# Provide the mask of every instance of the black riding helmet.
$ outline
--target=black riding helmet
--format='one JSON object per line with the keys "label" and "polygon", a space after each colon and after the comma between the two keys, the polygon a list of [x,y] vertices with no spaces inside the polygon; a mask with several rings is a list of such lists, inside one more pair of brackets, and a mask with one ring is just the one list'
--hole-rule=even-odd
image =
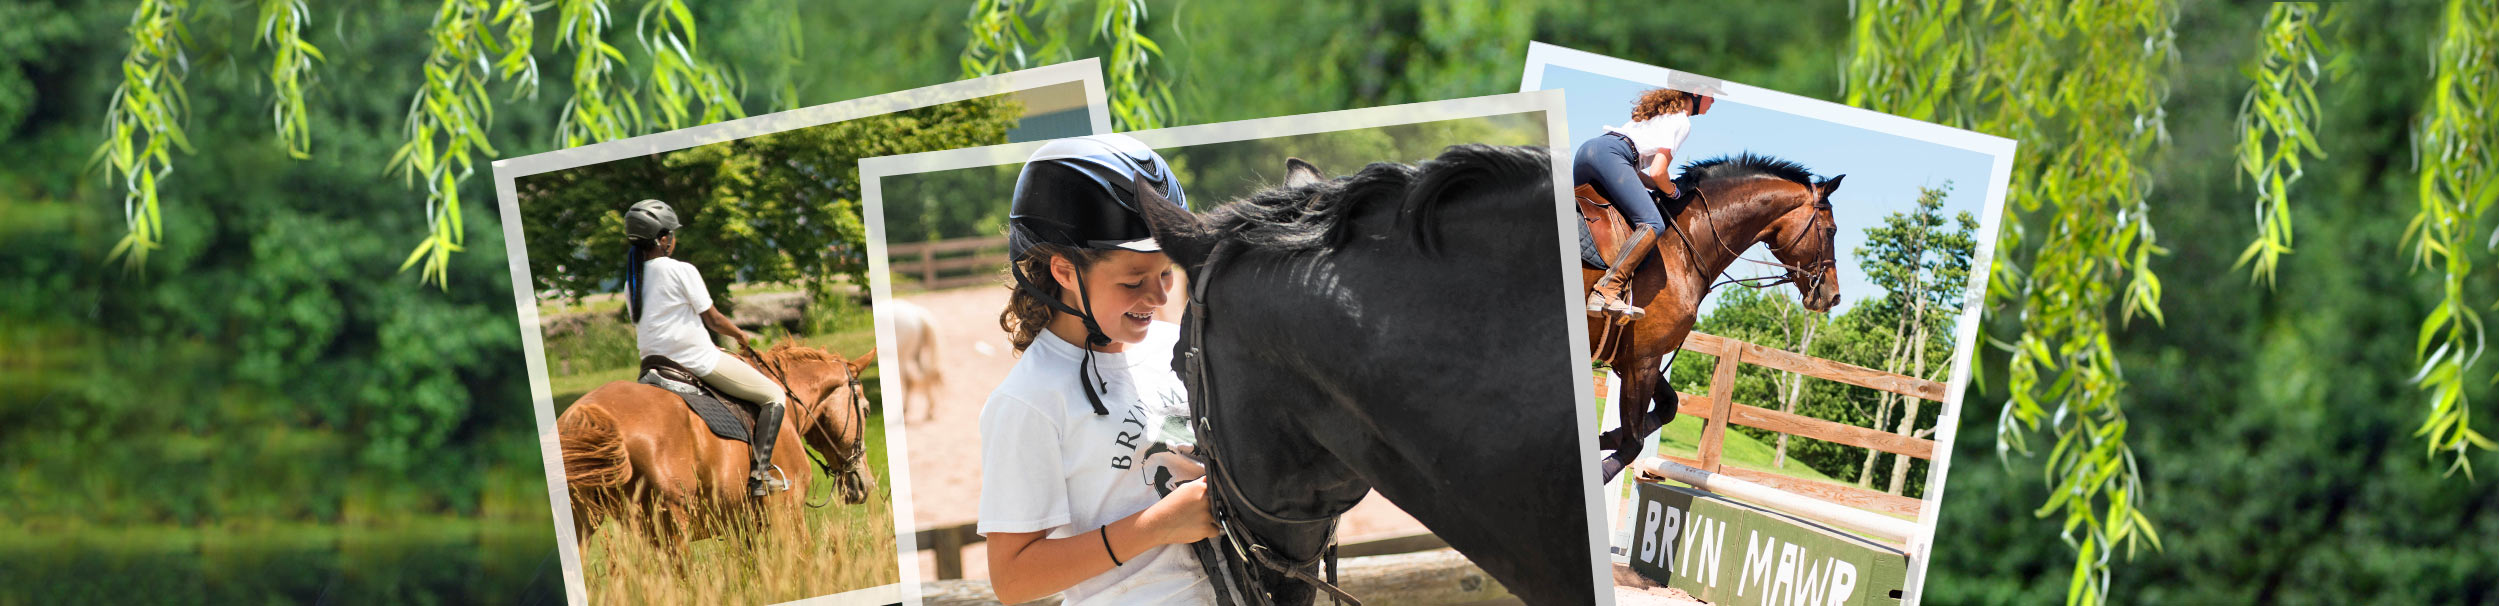
{"label": "black riding helmet", "polygon": [[[1086,250],[1128,250],[1138,252],[1160,252],[1141,211],[1140,187],[1152,187],[1155,194],[1186,210],[1185,194],[1161,155],[1130,136],[1114,134],[1056,140],[1041,147],[1029,159],[1019,175],[1009,215],[1011,269],[1019,289],[1040,299],[1048,306],[1081,319],[1088,333],[1081,373],[1089,372],[1093,348],[1111,343],[1090,312],[1090,295],[1078,288],[1085,310],[1070,306],[1037,285],[1037,281],[1023,272],[1020,264],[1037,244],[1051,244]],[[1100,400],[1098,382],[1086,380],[1086,396],[1097,415],[1109,414]]]}

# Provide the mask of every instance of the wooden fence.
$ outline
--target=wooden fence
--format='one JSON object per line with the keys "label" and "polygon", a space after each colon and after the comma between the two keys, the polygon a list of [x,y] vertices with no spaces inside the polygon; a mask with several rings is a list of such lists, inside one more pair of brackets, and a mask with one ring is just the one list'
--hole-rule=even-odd
{"label": "wooden fence", "polygon": [[1717,357],[1707,395],[1680,394],[1678,413],[1708,419],[1697,448],[1699,460],[1668,456],[1663,458],[1710,472],[1849,507],[1916,518],[1924,505],[1921,500],[1846,484],[1802,479],[1753,470],[1723,467],[1720,452],[1730,423],[1932,461],[1939,445],[1931,440],[1732,402],[1738,367],[1746,363],[1940,403],[1948,392],[1942,383],[1808,356],[1694,331],[1683,344],[1683,349]]}
{"label": "wooden fence", "polygon": [[[893,275],[917,277],[916,288],[934,290],[999,283],[999,274],[1008,264],[1008,237],[996,236],[891,244],[887,245],[889,269]],[[899,280],[894,283],[899,289],[909,283]]]}

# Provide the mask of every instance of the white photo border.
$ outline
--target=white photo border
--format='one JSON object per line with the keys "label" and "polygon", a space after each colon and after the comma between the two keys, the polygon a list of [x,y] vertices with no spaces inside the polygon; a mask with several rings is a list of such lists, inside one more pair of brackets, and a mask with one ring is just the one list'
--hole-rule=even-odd
{"label": "white photo border", "polygon": [[[535,417],[567,601],[575,606],[587,603],[586,584],[560,452],[550,381],[545,362],[541,326],[517,201],[516,179],[523,177],[757,136],[1038,88],[1076,83],[1083,84],[1089,126],[1094,133],[1113,132],[1099,60],[1089,59],[925,87],[497,161],[492,163],[496,192]],[[904,585],[900,583],[802,599],[789,603],[834,606],[893,604]],[[901,580],[917,578],[916,537],[909,532],[908,494],[895,490]],[[889,481],[901,483],[900,467],[889,460]],[[899,425],[889,420],[890,436],[899,436]]]}

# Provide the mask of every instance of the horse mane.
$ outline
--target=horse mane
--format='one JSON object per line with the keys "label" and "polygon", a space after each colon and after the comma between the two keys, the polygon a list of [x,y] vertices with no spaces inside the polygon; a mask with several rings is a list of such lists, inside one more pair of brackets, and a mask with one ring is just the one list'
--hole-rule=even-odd
{"label": "horse mane", "polygon": [[1413,166],[1378,161],[1349,176],[1293,187],[1272,187],[1208,212],[1203,221],[1211,233],[1240,244],[1282,252],[1333,250],[1345,240],[1349,216],[1377,204],[1398,203],[1400,225],[1409,232],[1411,241],[1427,251],[1435,247],[1429,228],[1448,190],[1479,183],[1522,187],[1550,185],[1549,156],[1544,148],[1465,144],[1445,148],[1440,156]]}
{"label": "horse mane", "polygon": [[1786,180],[1811,187],[1815,181],[1812,171],[1800,163],[1771,156],[1745,152],[1735,156],[1721,156],[1694,161],[1685,166],[1681,175],[1674,180],[1679,187],[1690,187],[1703,180],[1757,176]]}
{"label": "horse mane", "polygon": [[803,361],[820,361],[846,365],[847,361],[841,356],[818,348],[802,345],[789,341],[784,341],[773,346],[767,351],[760,353],[762,357],[780,362]]}

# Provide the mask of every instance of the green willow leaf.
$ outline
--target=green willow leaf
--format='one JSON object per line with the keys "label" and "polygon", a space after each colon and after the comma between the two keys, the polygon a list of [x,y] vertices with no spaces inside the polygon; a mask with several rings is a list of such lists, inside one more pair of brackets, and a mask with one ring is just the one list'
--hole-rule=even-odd
{"label": "green willow leaf", "polygon": [[[2161,283],[2150,262],[2164,252],[2150,223],[2151,166],[2167,138],[2162,106],[2174,57],[2174,7],[2168,2],[2070,4],[2036,0],[1963,3],[1931,0],[1858,0],[1852,4],[1852,53],[1842,75],[1846,103],[1995,134],[2020,142],[2009,200],[2017,211],[2001,230],[1984,302],[2002,317],[2019,318],[2020,336],[1990,341],[2006,345],[2008,395],[1998,421],[1998,455],[2031,457],[2029,436],[2043,431],[2056,438],[2039,468],[2049,487],[2035,516],[2062,516],[2062,531],[2076,558],[2067,598],[2070,605],[2107,602],[2110,556],[2121,548],[2131,559],[2139,538],[2158,551],[2153,522],[2142,512],[2142,479],[2126,439],[2122,373],[2108,343],[2110,304],[2116,303],[2122,324],[2140,314],[2162,324]],[[2244,101],[2245,123],[2263,122],[2306,135],[2309,127],[2279,114],[2285,97],[2255,94]],[[2265,177],[2265,158],[2242,158],[2241,169]],[[2260,226],[2286,224],[2261,214]]]}
{"label": "green willow leaf", "polygon": [[107,258],[124,261],[125,271],[143,270],[148,253],[162,247],[163,229],[160,208],[159,178],[172,172],[172,156],[167,144],[189,153],[192,149],[181,126],[189,112],[189,99],[183,87],[186,65],[188,0],[140,0],[126,29],[131,45],[121,64],[122,80],[114,90],[106,115],[108,138],[99,144],[97,156],[112,160],[105,168],[108,183],[115,180],[122,182],[126,235],[108,254]]}
{"label": "green willow leaf", "polygon": [[[2253,207],[2259,234],[2233,266],[2250,268],[2252,281],[2262,281],[2272,289],[2280,257],[2293,252],[2288,188],[2300,179],[2300,153],[2323,159],[2325,153],[2317,146],[2315,128],[2322,114],[2314,89],[2341,71],[2345,61],[2341,45],[2329,46],[2327,31],[2341,19],[2339,5],[2313,2],[2280,2],[2270,6],[2265,27],[2260,30],[2258,59],[2242,70],[2254,81],[2245,97],[2236,123],[2242,134],[2237,151],[2243,171],[2259,188]],[[2321,67],[2320,57],[2330,57]]]}
{"label": "green willow leaf", "polygon": [[318,48],[301,37],[308,20],[308,8],[303,0],[260,0],[259,43],[273,51],[269,76],[273,91],[272,110],[278,137],[289,156],[298,159],[310,159],[311,128],[304,109],[304,85],[311,77],[312,62],[325,60]]}
{"label": "green willow leaf", "polygon": [[2494,71],[2500,71],[2500,44],[2491,39],[2497,3],[2490,0],[2451,0],[2444,5],[2441,31],[2435,43],[2429,99],[2413,131],[2418,174],[2417,212],[2403,236],[2413,247],[2418,266],[2436,271],[2442,296],[2423,319],[2417,341],[2417,383],[2431,396],[2422,429],[2415,434],[2425,440],[2426,455],[2448,453],[2454,458],[2448,472],[2464,471],[2471,478],[2470,449],[2493,449],[2493,441],[2472,429],[2470,410],[2464,406],[2465,369],[2479,361],[2488,337],[2477,313],[2464,297],[2466,281],[2474,278],[2474,245],[2500,246],[2489,234],[2491,195],[2500,182],[2500,166],[2495,166],[2494,140],[2500,137],[2500,119],[2495,119],[2487,92],[2496,85]]}
{"label": "green willow leaf", "polygon": [[[1146,130],[1178,123],[1169,77],[1157,75],[1150,67],[1155,57],[1162,56],[1161,46],[1144,34],[1149,9],[1143,0],[1096,0],[1090,15],[1088,41],[1107,43],[1106,86],[1115,126],[1123,130]],[[1072,30],[1076,0],[976,0],[964,24],[971,34],[960,61],[966,79],[1072,60],[1074,48],[1065,32]],[[1035,19],[1043,22],[1039,28],[1030,25]],[[1036,37],[1035,29],[1045,33]]]}
{"label": "green willow leaf", "polygon": [[[457,196],[458,184],[473,173],[473,150],[491,157],[498,154],[487,140],[494,102],[485,88],[490,79],[511,84],[513,99],[535,92],[537,74],[534,58],[530,57],[533,7],[524,0],[444,0],[427,34],[434,44],[422,66],[424,81],[413,98],[406,122],[410,140],[393,156],[396,167],[410,177],[425,175],[428,233],[408,259],[424,259],[419,281],[447,289],[449,254],[462,250],[465,239]],[[406,262],[398,271],[404,272],[410,267]]]}

